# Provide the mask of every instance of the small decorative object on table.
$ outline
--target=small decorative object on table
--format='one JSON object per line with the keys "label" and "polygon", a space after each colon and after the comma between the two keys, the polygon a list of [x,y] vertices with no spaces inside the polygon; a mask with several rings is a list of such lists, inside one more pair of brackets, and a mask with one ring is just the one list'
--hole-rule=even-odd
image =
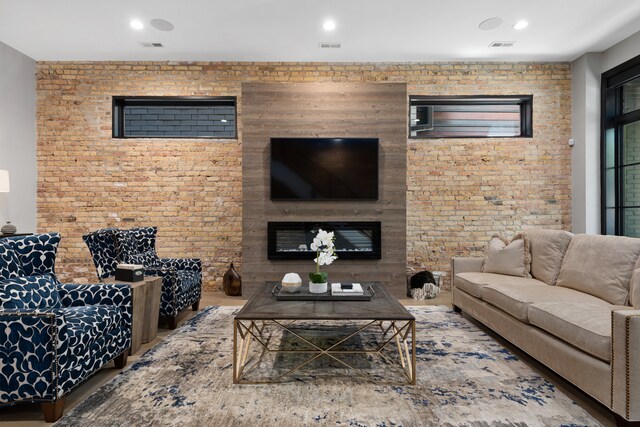
{"label": "small decorative object on table", "polygon": [[6,225],[2,226],[1,230],[0,228],[0,232],[1,234],[10,235],[15,234],[17,230],[15,226],[12,223],[11,225],[11,221],[7,221]]}
{"label": "small decorative object on table", "polygon": [[293,293],[298,291],[301,287],[302,281],[299,275],[295,273],[287,273],[284,277],[281,282],[281,288],[283,292]]}
{"label": "small decorative object on table", "polygon": [[309,291],[312,293],[327,293],[327,272],[320,272],[320,265],[329,265],[338,258],[335,253],[334,240],[335,239],[334,232],[327,232],[321,229],[319,229],[317,234],[310,246],[311,250],[316,251],[316,257],[314,261],[316,264],[316,271],[309,273],[310,282],[309,283]]}
{"label": "small decorative object on table", "polygon": [[226,295],[231,296],[242,296],[242,282],[241,277],[235,269],[232,262],[229,268],[225,273],[223,277],[223,289]]}
{"label": "small decorative object on table", "polygon": [[124,264],[120,263],[122,264],[117,264],[115,272],[115,279],[119,281],[130,282],[136,282],[144,280],[144,265],[128,264]]}

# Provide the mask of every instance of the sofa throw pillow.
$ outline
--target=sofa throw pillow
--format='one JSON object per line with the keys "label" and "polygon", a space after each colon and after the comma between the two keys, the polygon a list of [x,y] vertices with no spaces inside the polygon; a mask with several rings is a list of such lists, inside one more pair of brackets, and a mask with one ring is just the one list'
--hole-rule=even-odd
{"label": "sofa throw pillow", "polygon": [[62,308],[62,303],[56,285],[56,281],[52,275],[39,275],[14,278],[0,281],[0,305],[2,309],[35,310],[39,310],[53,308]]}
{"label": "sofa throw pillow", "polygon": [[530,278],[530,267],[531,259],[529,251],[529,245],[527,237],[524,233],[519,233],[514,237],[510,243],[505,239],[497,235],[492,237],[486,251],[482,272],[487,273],[503,274],[507,275]]}
{"label": "sofa throw pillow", "polygon": [[11,242],[4,239],[0,241],[0,280],[2,280],[24,276],[22,266],[16,252],[13,248]]}
{"label": "sofa throw pillow", "polygon": [[624,305],[628,303],[630,283],[635,264],[640,254],[640,239],[620,236],[591,235],[579,234],[573,237],[564,258],[556,286],[568,287],[595,296],[615,305]]}
{"label": "sofa throw pillow", "polygon": [[59,233],[47,233],[29,236],[8,238],[19,259],[25,276],[44,275],[52,275],[55,279],[55,262],[58,247],[61,239]]}
{"label": "sofa throw pillow", "polygon": [[551,286],[556,284],[562,263],[573,234],[569,232],[561,230],[539,229],[529,229],[524,231],[529,241],[531,257],[531,274],[533,278],[540,280]]}

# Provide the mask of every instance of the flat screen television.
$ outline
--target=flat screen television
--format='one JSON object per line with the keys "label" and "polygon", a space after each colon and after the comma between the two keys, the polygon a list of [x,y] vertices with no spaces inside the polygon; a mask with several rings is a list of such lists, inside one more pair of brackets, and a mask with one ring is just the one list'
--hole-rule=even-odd
{"label": "flat screen television", "polygon": [[271,138],[270,184],[272,200],[378,200],[378,150],[379,140],[375,138]]}

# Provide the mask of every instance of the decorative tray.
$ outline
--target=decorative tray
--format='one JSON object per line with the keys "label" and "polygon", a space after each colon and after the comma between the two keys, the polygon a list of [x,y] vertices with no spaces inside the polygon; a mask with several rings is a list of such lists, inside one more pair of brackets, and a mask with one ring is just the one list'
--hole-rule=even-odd
{"label": "decorative tray", "polygon": [[284,291],[281,290],[281,284],[276,284],[273,289],[272,293],[278,301],[370,301],[375,294],[375,293],[371,285],[363,285],[363,294],[357,295],[332,295],[331,290],[321,294],[311,293],[310,294],[308,285],[303,285],[300,289],[293,293]]}

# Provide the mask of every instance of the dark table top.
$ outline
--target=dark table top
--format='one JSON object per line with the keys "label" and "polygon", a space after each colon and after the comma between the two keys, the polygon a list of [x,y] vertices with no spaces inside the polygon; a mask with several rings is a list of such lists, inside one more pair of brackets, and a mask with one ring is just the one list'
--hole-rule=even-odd
{"label": "dark table top", "polygon": [[363,287],[370,285],[374,288],[375,294],[370,301],[279,301],[272,295],[272,291],[277,282],[267,282],[259,288],[238,313],[235,318],[239,320],[363,320],[415,320],[414,316],[394,297],[388,293],[384,286],[377,282],[362,283]]}
{"label": "dark table top", "polygon": [[4,238],[15,237],[30,236],[34,234],[32,233],[20,233],[8,234],[4,234],[0,233],[0,239]]}

